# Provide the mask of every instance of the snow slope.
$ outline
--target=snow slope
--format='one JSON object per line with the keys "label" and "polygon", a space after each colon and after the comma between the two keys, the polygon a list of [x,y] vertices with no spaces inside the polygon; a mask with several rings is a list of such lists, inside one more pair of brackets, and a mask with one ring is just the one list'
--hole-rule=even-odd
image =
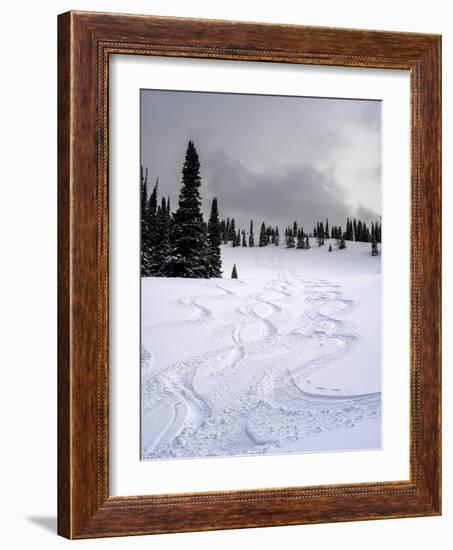
{"label": "snow slope", "polygon": [[381,443],[381,288],[380,257],[371,257],[369,244],[348,242],[345,250],[328,251],[328,245],[318,248],[313,240],[311,250],[288,249],[274,246],[249,248],[222,246],[223,275],[229,278],[234,262],[237,266],[239,279],[214,279],[206,280],[151,278],[142,279],[142,459],[344,450],[379,448]]}

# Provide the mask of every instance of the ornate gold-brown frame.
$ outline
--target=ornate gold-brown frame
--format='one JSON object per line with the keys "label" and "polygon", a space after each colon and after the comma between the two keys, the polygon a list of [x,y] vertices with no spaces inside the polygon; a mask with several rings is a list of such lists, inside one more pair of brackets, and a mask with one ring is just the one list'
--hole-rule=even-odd
{"label": "ornate gold-brown frame", "polygon": [[[59,188],[59,344],[58,397],[59,403],[58,532],[65,537],[76,538],[356,520],[441,514],[441,416],[440,412],[441,392],[441,126],[440,37],[435,35],[324,28],[78,12],[70,12],[59,16],[58,182]],[[409,481],[225,492],[124,497],[109,496],[108,397],[109,374],[108,349],[108,111],[109,58],[111,54],[186,57],[381,68],[410,70],[411,88],[411,361],[411,440]]]}

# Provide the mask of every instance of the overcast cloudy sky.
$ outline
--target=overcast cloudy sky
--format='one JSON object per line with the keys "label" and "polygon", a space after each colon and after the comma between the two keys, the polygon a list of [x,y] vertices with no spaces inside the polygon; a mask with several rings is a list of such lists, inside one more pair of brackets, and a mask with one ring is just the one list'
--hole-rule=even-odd
{"label": "overcast cloudy sky", "polygon": [[374,101],[169,91],[141,90],[141,162],[149,170],[152,183],[158,175],[160,192],[171,197],[172,209],[176,209],[181,181],[181,171],[188,140],[194,140],[201,162],[203,210],[207,215],[213,196],[218,198],[221,218],[233,217],[245,229],[252,217],[257,225],[263,221],[283,227],[296,220],[308,230],[318,221],[328,217],[330,223],[343,225],[347,216],[360,216],[369,221],[377,219],[381,213],[381,102]]}

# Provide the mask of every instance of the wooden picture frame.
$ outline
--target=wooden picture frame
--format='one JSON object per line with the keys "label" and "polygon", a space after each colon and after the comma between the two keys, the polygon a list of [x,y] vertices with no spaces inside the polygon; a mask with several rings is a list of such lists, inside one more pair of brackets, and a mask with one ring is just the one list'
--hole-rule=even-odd
{"label": "wooden picture frame", "polygon": [[[441,513],[441,70],[441,38],[437,35],[325,28],[80,12],[70,12],[58,16],[58,194],[59,311],[58,378],[58,533],[68,538],[81,538],[298,524],[437,515]],[[109,58],[110,54],[204,58],[396,69],[410,70],[411,120],[411,141],[410,394],[410,480],[360,484],[149,496],[113,497],[109,495],[109,388],[108,231],[108,106]]]}

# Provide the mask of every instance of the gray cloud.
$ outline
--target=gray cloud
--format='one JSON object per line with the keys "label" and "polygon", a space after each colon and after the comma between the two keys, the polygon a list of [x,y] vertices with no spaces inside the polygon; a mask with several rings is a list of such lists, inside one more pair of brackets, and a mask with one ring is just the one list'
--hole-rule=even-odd
{"label": "gray cloud", "polygon": [[244,227],[253,219],[283,226],[296,220],[308,229],[319,219],[329,218],[331,223],[344,225],[346,216],[361,216],[368,220],[375,219],[381,214],[381,128],[380,103],[373,101],[161,91],[146,90],[141,95],[141,146],[142,164],[148,166],[153,177],[159,176],[160,190],[171,197],[173,208],[177,203],[183,162],[187,140],[193,139],[200,155],[203,186],[204,212],[208,213],[211,197],[217,196],[222,217],[233,217]]}

